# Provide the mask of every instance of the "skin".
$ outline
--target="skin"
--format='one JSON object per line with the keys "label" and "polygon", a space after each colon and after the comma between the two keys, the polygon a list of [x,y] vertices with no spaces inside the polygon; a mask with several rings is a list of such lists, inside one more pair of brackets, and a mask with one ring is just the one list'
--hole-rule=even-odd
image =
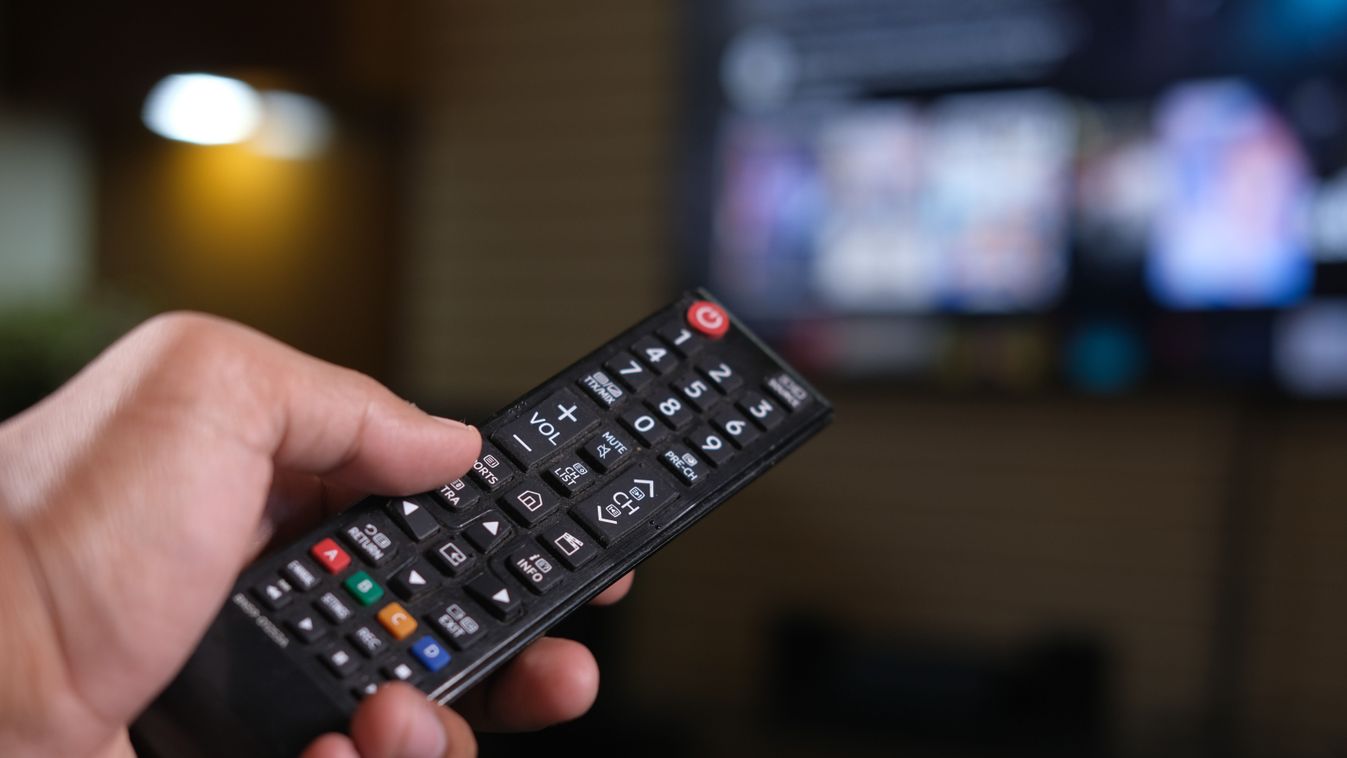
{"label": "skin", "polygon": [[[465,473],[480,451],[477,429],[425,414],[364,375],[321,362],[234,323],[200,315],[168,314],[148,321],[119,341],[55,394],[0,426],[0,648],[0,755],[132,756],[126,726],[174,676],[222,604],[239,571],[270,543],[294,536],[367,491],[396,495],[424,491]],[[458,713],[435,705],[410,686],[389,684],[361,705],[346,734],[323,734],[304,752],[306,758],[476,755],[473,730],[532,730],[580,716],[598,693],[598,669],[588,650],[573,641],[545,638],[528,648],[496,676],[457,702]],[[605,591],[595,603],[613,603],[630,588],[630,575]]]}

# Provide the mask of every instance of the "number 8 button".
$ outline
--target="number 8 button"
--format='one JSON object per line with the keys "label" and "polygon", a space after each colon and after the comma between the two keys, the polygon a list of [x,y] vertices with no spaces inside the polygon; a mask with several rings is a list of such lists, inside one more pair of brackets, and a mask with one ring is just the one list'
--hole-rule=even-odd
{"label": "number 8 button", "polygon": [[677,429],[687,425],[695,418],[687,403],[674,393],[668,393],[664,395],[657,395],[650,402],[651,407],[670,427]]}

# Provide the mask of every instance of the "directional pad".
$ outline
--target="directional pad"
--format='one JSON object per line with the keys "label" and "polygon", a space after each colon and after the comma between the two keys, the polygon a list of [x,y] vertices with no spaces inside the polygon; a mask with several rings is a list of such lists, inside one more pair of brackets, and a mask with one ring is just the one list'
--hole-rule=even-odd
{"label": "directional pad", "polygon": [[510,536],[511,530],[506,520],[498,510],[488,510],[479,518],[467,526],[463,533],[470,543],[484,553],[489,551]]}
{"label": "directional pad", "polygon": [[516,615],[522,606],[517,592],[489,573],[484,573],[466,585],[468,592],[485,608],[498,619],[505,620],[509,619]]}
{"label": "directional pad", "polygon": [[409,600],[432,588],[432,582],[435,576],[424,561],[417,560],[397,573],[393,578],[391,584],[396,593],[403,598]]}
{"label": "directional pad", "polygon": [[387,510],[399,527],[416,541],[421,541],[435,534],[439,529],[439,523],[427,508],[415,498],[401,498],[388,501]]}

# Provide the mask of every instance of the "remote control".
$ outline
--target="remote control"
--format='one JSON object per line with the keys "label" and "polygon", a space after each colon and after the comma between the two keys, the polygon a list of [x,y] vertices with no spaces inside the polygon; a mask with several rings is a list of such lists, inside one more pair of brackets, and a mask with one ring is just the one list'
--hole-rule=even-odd
{"label": "remote control", "polygon": [[812,436],[832,419],[828,402],[704,291],[695,291],[653,314],[531,391],[482,424],[482,451],[467,476],[417,496],[368,498],[244,571],[224,607],[177,678],[135,724],[138,744],[158,754],[294,756],[323,731],[343,731],[360,700],[386,681],[404,680],[446,705]]}

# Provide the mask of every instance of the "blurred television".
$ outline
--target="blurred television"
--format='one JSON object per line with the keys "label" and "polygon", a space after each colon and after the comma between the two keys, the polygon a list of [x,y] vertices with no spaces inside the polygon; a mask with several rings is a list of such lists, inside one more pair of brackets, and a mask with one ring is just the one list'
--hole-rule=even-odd
{"label": "blurred television", "polygon": [[1319,398],[1347,394],[1347,4],[1347,0],[907,0],[732,0],[691,5],[687,27],[690,128],[683,193],[688,279],[708,284],[792,358],[824,377],[902,379],[955,387],[1068,388],[1097,394],[1171,385],[1271,388]]}

